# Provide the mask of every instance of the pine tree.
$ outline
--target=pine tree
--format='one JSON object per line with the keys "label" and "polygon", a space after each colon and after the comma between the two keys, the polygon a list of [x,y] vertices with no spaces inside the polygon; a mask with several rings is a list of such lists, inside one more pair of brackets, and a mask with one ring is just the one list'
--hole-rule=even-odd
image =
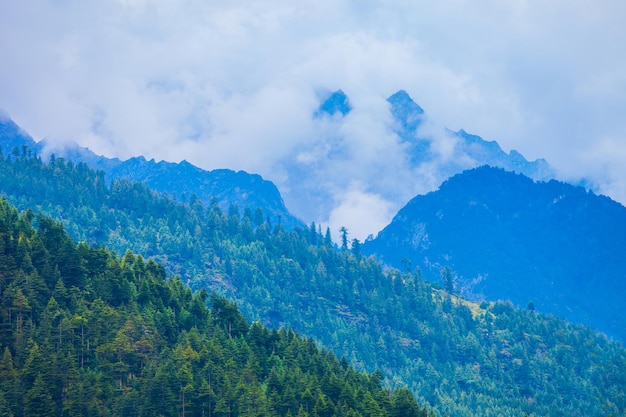
{"label": "pine tree", "polygon": [[341,236],[341,243],[342,241],[341,247],[344,252],[348,250],[348,231],[346,227],[344,226],[343,226],[339,229]]}
{"label": "pine tree", "polygon": [[32,387],[29,389],[24,398],[24,411],[26,416],[51,417],[57,415],[57,407],[52,395],[48,389],[48,385],[44,380],[43,375],[38,375],[35,380]]}
{"label": "pine tree", "polygon": [[[18,408],[18,403],[21,393],[18,376],[18,371],[15,369],[11,353],[8,347],[5,347],[2,357],[0,360],[0,391],[2,394],[6,414],[0,413],[0,415],[12,415]],[[0,405],[0,411],[4,407]]]}
{"label": "pine tree", "polygon": [[5,393],[2,391],[0,391],[0,416],[11,417],[15,416],[14,415],[10,406],[9,402],[7,401]]}

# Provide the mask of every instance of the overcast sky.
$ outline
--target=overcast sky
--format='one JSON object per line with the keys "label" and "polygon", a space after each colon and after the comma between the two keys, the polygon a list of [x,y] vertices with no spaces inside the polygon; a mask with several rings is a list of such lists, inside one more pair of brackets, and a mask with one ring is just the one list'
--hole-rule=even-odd
{"label": "overcast sky", "polygon": [[[323,95],[340,88],[348,95],[357,115],[345,134],[358,143],[357,162],[345,164],[345,170],[328,174],[347,177],[333,192],[345,197],[326,218],[304,219],[330,223],[335,228],[351,219],[366,226],[353,225],[354,236],[361,238],[383,226],[399,206],[367,188],[368,179],[356,167],[376,163],[389,132],[385,98],[403,88],[426,110],[432,121],[453,130],[461,129],[498,142],[505,151],[516,149],[528,159],[545,158],[557,171],[560,179],[590,178],[600,192],[626,203],[626,2],[622,0],[534,0],[349,1],[345,0],[287,1],[124,0],[112,1],[5,1],[0,16],[0,108],[35,138],[59,142],[75,141],[101,154],[126,158],[138,155],[175,162],[185,159],[205,169],[228,168],[258,173],[282,186],[288,184],[278,162],[291,155],[307,156],[293,151],[324,131],[311,118]],[[378,162],[381,175],[392,167]],[[283,190],[293,197],[295,190]]]}

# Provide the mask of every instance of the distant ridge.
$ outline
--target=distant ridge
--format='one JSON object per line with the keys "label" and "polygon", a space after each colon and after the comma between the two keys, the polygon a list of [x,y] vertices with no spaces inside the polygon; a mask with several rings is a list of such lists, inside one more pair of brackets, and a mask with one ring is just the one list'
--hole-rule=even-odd
{"label": "distant ridge", "polygon": [[[554,172],[544,159],[529,161],[516,151],[505,152],[496,141],[489,141],[461,130],[455,132],[433,123],[427,111],[414,101],[408,91],[399,90],[374,105],[351,100],[348,92],[338,89],[318,94],[318,104],[311,109],[310,118],[299,137],[278,153],[275,160],[266,161],[264,175],[280,187],[280,194],[273,185],[263,184],[262,179],[245,178],[229,170],[220,173],[190,170],[174,163],[143,160],[140,155],[125,161],[96,155],[88,149],[72,146],[52,150],[58,155],[74,161],[82,161],[92,168],[104,170],[108,180],[121,177],[143,182],[154,189],[181,198],[194,194],[206,203],[215,195],[224,209],[234,202],[242,209],[249,205],[265,207],[274,222],[280,221],[288,227],[312,221],[331,226],[334,235],[344,225],[362,240],[370,233],[375,234],[390,219],[390,215],[417,194],[433,190],[446,179],[465,170],[482,165],[496,166],[526,175],[536,180],[554,179]],[[351,224],[344,214],[356,202],[360,215],[351,218],[363,218],[368,227]],[[216,175],[222,181],[232,181],[233,185],[224,190],[215,186]],[[20,129],[14,125],[10,130],[15,138],[26,139],[23,134],[15,136]],[[191,175],[188,180],[180,181],[180,174]],[[36,144],[28,137],[29,141],[41,151],[43,144]],[[365,201],[378,201],[378,207],[373,207]]]}
{"label": "distant ridge", "polygon": [[225,211],[233,203],[242,211],[247,207],[255,208],[260,207],[273,223],[281,223],[288,228],[304,224],[288,211],[278,190],[274,184],[257,174],[250,174],[244,171],[236,172],[228,169],[204,170],[184,161],[178,163],[150,160],[146,160],[143,156],[123,160],[96,155],[89,149],[75,145],[62,148],[48,148],[45,141],[37,142],[10,119],[0,117],[0,150],[7,155],[17,147],[19,151],[24,146],[38,154],[51,153],[75,162],[83,162],[91,168],[104,171],[108,181],[118,178],[122,178],[143,183],[156,191],[174,196],[180,200],[187,200],[194,195],[208,205],[214,198]]}

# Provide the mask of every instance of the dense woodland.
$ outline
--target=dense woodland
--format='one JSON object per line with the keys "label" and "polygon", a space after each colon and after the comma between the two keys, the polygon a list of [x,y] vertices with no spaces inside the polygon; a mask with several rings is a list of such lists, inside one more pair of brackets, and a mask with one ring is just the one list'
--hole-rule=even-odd
{"label": "dense woodland", "polygon": [[380,369],[390,387],[408,387],[417,397],[418,403],[432,406],[438,415],[465,416],[527,415],[626,415],[626,352],[622,344],[611,341],[596,331],[532,311],[516,309],[509,302],[471,304],[423,280],[418,270],[407,264],[405,270],[383,270],[375,258],[361,256],[359,242],[346,240],[338,249],[332,244],[329,230],[324,233],[315,225],[287,230],[280,224],[269,224],[261,209],[232,207],[225,213],[216,203],[204,204],[193,196],[179,196],[184,205],[167,196],[160,196],[140,184],[120,180],[106,185],[103,174],[55,157],[45,163],[25,149],[0,157],[0,191],[21,210],[31,208],[60,220],[74,240],[110,247],[123,254],[128,249],[159,261],[195,290],[212,289],[236,301],[249,321],[258,321],[273,328],[292,328],[311,337],[358,368],[371,372]]}
{"label": "dense woodland", "polygon": [[327,351],[319,349],[313,341],[286,329],[270,330],[256,322],[249,325],[233,303],[214,294],[210,296],[211,311],[207,306],[208,292],[203,290],[194,293],[177,278],[167,279],[164,267],[128,251],[122,258],[103,248],[93,248],[83,243],[75,245],[59,224],[43,216],[35,217],[30,209],[20,214],[4,200],[0,200],[0,349],[0,416],[321,416],[428,416],[407,389],[391,391],[382,387],[382,374],[363,375]]}

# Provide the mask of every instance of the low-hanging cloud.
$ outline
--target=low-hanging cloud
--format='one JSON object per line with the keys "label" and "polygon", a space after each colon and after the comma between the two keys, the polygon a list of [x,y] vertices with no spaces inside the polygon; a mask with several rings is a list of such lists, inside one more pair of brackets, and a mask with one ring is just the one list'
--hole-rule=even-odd
{"label": "low-hanging cloud", "polygon": [[338,232],[342,227],[346,227],[351,239],[355,238],[363,241],[364,237],[371,235],[373,231],[380,230],[387,225],[391,216],[395,214],[392,210],[394,204],[386,200],[379,195],[371,192],[365,191],[363,185],[355,182],[336,196],[336,201],[334,206],[329,214],[328,223],[330,230],[334,232],[333,237],[337,241],[339,237]]}
{"label": "low-hanging cloud", "polygon": [[[305,220],[336,225],[339,219],[348,223],[347,208],[365,214],[370,206],[371,217],[350,216],[368,227],[346,224],[360,240],[375,230],[415,193],[435,189],[442,179],[437,173],[438,164],[460,156],[454,152],[454,136],[441,134],[440,126],[465,130],[499,142],[505,150],[517,149],[529,159],[545,157],[566,180],[588,177],[602,191],[624,202],[626,122],[622,115],[626,106],[626,3],[604,0],[592,3],[563,1],[487,2],[479,4],[469,1],[363,3],[354,1],[262,1],[206,2],[198,0],[125,0],[94,3],[37,1],[6,4],[0,17],[0,107],[36,138],[59,143],[74,141],[104,155],[125,158],[137,155],[175,161],[185,159],[206,169],[229,168],[259,173],[278,184],[289,207]],[[414,169],[406,162],[402,142],[395,135],[385,99],[399,89],[406,89],[426,111],[434,129],[421,132],[430,136],[437,159]],[[313,117],[323,94],[342,88],[349,97],[354,109],[345,118],[322,120]]]}

